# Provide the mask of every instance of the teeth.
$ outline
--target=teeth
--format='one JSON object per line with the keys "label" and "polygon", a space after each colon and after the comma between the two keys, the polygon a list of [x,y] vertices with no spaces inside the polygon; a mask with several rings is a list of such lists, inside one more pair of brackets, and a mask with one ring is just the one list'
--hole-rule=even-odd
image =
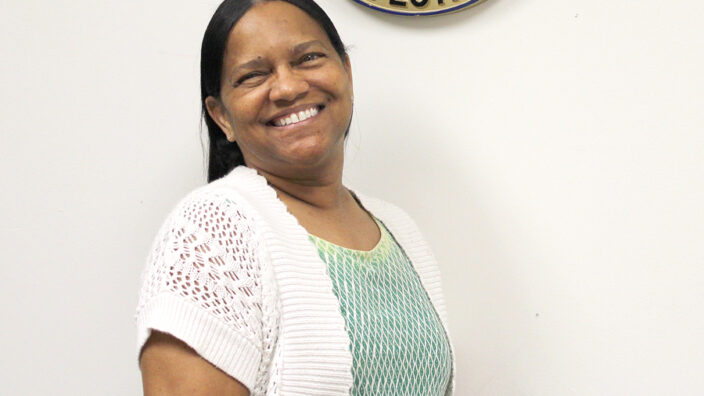
{"label": "teeth", "polygon": [[282,117],[274,121],[274,124],[278,126],[285,126],[301,122],[312,117],[316,116],[318,113],[318,109],[315,107],[309,109],[288,115],[289,116]]}

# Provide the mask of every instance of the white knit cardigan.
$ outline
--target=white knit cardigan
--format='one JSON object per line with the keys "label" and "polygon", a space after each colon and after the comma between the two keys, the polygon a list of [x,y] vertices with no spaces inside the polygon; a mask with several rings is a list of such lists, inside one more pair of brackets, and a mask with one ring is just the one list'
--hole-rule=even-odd
{"label": "white knit cardigan", "polygon": [[[246,386],[253,395],[312,396],[348,395],[353,383],[350,341],[326,265],[320,258],[306,231],[288,211],[264,178],[248,167],[240,166],[224,177],[190,193],[174,209],[158,233],[147,261],[136,316],[139,352],[153,329],[168,333],[185,342],[204,358]],[[447,318],[437,263],[415,224],[402,210],[388,203],[356,193],[364,207],[384,223],[409,257],[447,332]],[[453,371],[447,395],[454,391],[454,352]]]}

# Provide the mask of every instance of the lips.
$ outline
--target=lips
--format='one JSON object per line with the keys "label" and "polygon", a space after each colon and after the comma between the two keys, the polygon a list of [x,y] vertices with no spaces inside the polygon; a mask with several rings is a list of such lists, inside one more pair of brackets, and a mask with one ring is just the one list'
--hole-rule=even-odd
{"label": "lips", "polygon": [[288,110],[282,114],[278,115],[268,122],[268,124],[279,127],[287,126],[302,122],[308,119],[315,117],[323,108],[323,106],[317,105],[305,105],[307,106],[302,106],[296,109]]}

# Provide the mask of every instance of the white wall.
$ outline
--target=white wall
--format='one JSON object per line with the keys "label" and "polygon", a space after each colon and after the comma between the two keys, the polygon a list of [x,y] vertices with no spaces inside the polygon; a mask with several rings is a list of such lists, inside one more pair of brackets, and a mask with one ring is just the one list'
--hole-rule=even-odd
{"label": "white wall", "polygon": [[[699,19],[704,12],[702,1],[490,0],[467,11],[435,18],[402,18],[379,14],[346,0],[321,0],[351,47],[355,79],[355,119],[348,145],[347,181],[358,188],[397,203],[415,216],[434,248],[442,266],[458,363],[457,395],[700,395],[704,393],[704,216],[703,101],[704,36]],[[217,1],[153,0],[104,3],[84,0],[5,3],[0,6],[0,88],[1,243],[4,262],[1,274],[0,383],[6,395],[122,395],[140,392],[132,320],[141,269],[154,233],[175,201],[205,180],[198,128],[198,57],[201,35]]]}

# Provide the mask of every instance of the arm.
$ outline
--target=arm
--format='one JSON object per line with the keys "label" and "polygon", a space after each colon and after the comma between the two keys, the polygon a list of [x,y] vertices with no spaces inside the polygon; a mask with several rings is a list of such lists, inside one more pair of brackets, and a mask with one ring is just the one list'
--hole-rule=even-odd
{"label": "arm", "polygon": [[216,194],[189,196],[171,214],[158,234],[147,262],[136,318],[138,331],[139,364],[143,374],[144,391],[147,396],[178,395],[247,395],[255,389],[263,369],[263,352],[266,348],[262,332],[268,329],[263,327],[263,320],[268,316],[262,309],[260,260],[260,252],[252,231],[255,223],[234,203]]}
{"label": "arm", "polygon": [[140,361],[140,366],[142,373],[144,396],[204,396],[208,395],[239,396],[248,396],[249,392],[246,387],[202,358],[191,348],[183,342],[168,334],[160,332],[153,331],[144,347]]}

